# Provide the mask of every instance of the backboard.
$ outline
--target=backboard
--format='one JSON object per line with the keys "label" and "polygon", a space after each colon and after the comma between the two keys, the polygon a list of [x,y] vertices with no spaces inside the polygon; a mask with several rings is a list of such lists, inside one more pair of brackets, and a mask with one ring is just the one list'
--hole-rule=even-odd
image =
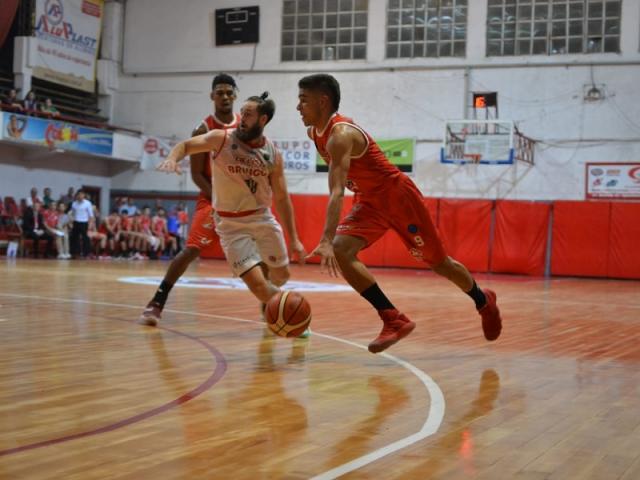
{"label": "backboard", "polygon": [[515,158],[514,143],[514,125],[512,121],[494,120],[451,120],[445,122],[445,130],[444,141],[441,151],[441,163],[449,163],[460,164],[469,163],[492,164],[512,164]]}

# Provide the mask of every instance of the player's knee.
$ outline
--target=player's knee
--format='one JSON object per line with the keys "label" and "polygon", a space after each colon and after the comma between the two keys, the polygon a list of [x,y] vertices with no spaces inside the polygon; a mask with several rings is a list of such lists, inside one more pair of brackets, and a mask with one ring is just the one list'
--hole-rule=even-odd
{"label": "player's knee", "polygon": [[343,236],[336,236],[332,242],[334,253],[336,258],[339,262],[343,262],[351,260],[356,256],[358,249],[356,245],[347,237]]}
{"label": "player's knee", "polygon": [[290,273],[288,268],[280,268],[278,269],[270,269],[269,273],[269,277],[271,281],[274,285],[279,287],[285,284],[290,278]]}

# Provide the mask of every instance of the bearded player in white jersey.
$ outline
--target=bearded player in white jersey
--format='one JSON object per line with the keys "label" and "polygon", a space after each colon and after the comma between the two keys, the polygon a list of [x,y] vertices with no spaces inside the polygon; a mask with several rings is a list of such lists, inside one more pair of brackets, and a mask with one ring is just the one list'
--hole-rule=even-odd
{"label": "bearded player in white jersey", "polygon": [[282,155],[269,139],[263,135],[264,128],[275,114],[275,105],[266,92],[259,96],[249,97],[242,106],[240,123],[236,130],[212,130],[205,134],[193,137],[177,144],[157,169],[162,171],[180,173],[179,163],[185,156],[205,152],[212,152],[213,205],[216,230],[227,260],[233,272],[243,280],[254,295],[265,305],[269,300],[290,277],[288,256],[282,229],[270,210],[273,198],[278,213],[290,240],[290,249],[302,263],[306,254],[304,247],[298,238],[292,206],[288,193],[285,179]]}

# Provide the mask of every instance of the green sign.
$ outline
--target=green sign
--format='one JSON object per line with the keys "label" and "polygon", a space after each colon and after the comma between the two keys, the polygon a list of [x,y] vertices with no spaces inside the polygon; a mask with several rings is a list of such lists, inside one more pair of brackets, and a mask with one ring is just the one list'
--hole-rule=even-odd
{"label": "green sign", "polygon": [[[411,138],[401,138],[403,139],[380,140],[376,140],[376,142],[390,162],[404,172],[412,172],[412,167],[414,158],[415,144],[415,139]],[[328,166],[318,153],[316,156],[316,172],[328,172]]]}

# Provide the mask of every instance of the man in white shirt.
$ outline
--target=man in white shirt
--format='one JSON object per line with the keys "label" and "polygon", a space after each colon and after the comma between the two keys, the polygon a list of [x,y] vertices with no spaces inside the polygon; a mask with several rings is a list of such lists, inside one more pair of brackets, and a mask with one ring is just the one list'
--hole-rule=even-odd
{"label": "man in white shirt", "polygon": [[72,203],[70,212],[73,219],[73,225],[71,235],[71,251],[74,257],[80,256],[84,258],[91,252],[91,244],[87,233],[88,231],[89,220],[94,216],[92,203],[85,198],[85,193],[80,189],[76,194],[76,198]]}

